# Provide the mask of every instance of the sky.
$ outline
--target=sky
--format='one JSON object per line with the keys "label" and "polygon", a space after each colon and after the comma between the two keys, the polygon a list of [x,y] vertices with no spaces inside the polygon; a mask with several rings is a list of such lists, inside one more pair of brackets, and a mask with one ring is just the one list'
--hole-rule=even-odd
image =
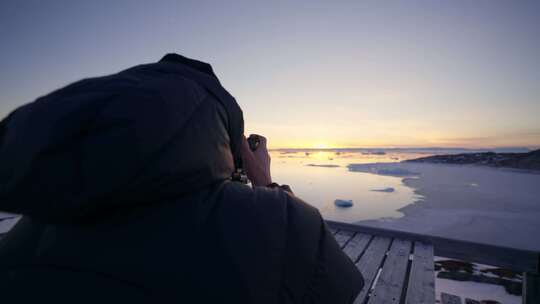
{"label": "sky", "polygon": [[0,118],[16,108],[56,89],[82,78],[111,74],[138,64],[158,61],[165,53],[174,52],[210,63],[224,86],[237,100],[244,112],[247,133],[256,133],[267,136],[270,148],[417,147],[454,147],[477,148],[500,147],[540,147],[540,1],[461,1],[457,0],[439,1],[254,1],[21,1],[1,0],[0,5]]}

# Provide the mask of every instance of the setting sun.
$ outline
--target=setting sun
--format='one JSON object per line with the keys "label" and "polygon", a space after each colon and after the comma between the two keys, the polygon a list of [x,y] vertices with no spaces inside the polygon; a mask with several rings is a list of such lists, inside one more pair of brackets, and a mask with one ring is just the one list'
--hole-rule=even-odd
{"label": "setting sun", "polygon": [[313,146],[313,147],[317,149],[325,149],[330,148],[328,144],[324,143],[318,143]]}

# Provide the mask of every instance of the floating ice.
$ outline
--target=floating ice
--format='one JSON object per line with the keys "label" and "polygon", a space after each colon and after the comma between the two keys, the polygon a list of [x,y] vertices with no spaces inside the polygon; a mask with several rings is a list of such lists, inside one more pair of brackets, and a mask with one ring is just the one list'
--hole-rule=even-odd
{"label": "floating ice", "polygon": [[387,153],[383,151],[366,151],[361,153],[364,155],[384,155]]}
{"label": "floating ice", "polygon": [[327,164],[307,164],[306,166],[316,167],[320,167],[331,168],[340,167],[339,165]]}
{"label": "floating ice", "polygon": [[371,191],[378,192],[383,192],[388,193],[395,192],[395,189],[391,187],[386,187],[388,188],[376,189],[371,189]]}
{"label": "floating ice", "polygon": [[354,206],[352,200],[348,200],[336,199],[334,203],[337,207],[341,207],[346,208]]}

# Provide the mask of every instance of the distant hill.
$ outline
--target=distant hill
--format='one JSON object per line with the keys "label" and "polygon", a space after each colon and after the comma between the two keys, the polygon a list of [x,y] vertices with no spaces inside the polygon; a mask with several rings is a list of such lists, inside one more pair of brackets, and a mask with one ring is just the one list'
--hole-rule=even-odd
{"label": "distant hill", "polygon": [[353,147],[345,147],[341,148],[271,148],[270,151],[277,151],[285,153],[310,152],[318,152],[320,151],[356,153],[357,152],[369,154],[385,152],[388,153],[398,152],[409,153],[445,154],[476,153],[494,152],[497,153],[526,153],[531,151],[531,149],[524,147],[507,147],[485,148],[462,148],[440,147],[404,147],[400,148],[376,147],[369,148]]}
{"label": "distant hill", "polygon": [[533,170],[540,170],[540,149],[525,153],[497,153],[493,152],[475,153],[468,153],[445,155],[437,155],[409,160],[405,161],[407,162],[438,163],[451,164],[474,164],[491,166],[496,167],[504,167]]}

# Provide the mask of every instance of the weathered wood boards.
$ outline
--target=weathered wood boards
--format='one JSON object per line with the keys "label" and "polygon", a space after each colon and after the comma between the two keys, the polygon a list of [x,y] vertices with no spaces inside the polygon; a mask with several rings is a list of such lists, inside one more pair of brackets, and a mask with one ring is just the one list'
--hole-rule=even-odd
{"label": "weathered wood boards", "polygon": [[506,247],[445,238],[401,231],[387,229],[332,221],[326,221],[330,227],[373,235],[389,237],[429,243],[433,245],[435,255],[454,258],[506,268],[516,271],[538,274],[540,273],[540,254],[537,252]]}
{"label": "weathered wood boards", "polygon": [[340,247],[343,248],[348,241],[352,238],[355,233],[353,231],[347,230],[339,230],[338,232],[334,234],[334,236]]}
{"label": "weathered wood boards", "polygon": [[460,297],[453,295],[445,293],[441,293],[441,298],[442,304],[462,304]]}
{"label": "weathered wood boards", "polygon": [[[540,303],[540,253],[531,251],[439,237],[339,222],[326,221],[330,228],[336,231],[335,236],[343,250],[353,261],[359,259],[356,264],[364,276],[365,286],[355,301],[356,304],[402,303],[411,304],[426,304],[435,302],[434,282],[434,266],[433,259],[434,255],[438,255],[487,264],[524,272],[523,298],[524,304],[535,303]],[[443,304],[459,304],[463,303],[459,296],[441,293],[441,300]],[[407,249],[413,248],[412,261],[408,260]],[[478,301],[470,299],[465,299],[466,303],[478,303]]]}
{"label": "weathered wood boards", "polygon": [[404,290],[404,286],[407,275],[407,266],[409,261],[409,257],[412,245],[410,241],[399,239],[394,239],[385,262],[381,271],[381,273],[377,281],[373,292],[369,299],[368,304],[374,304],[399,303]]}
{"label": "weathered wood boards", "polygon": [[435,303],[434,253],[433,245],[419,242],[415,242],[413,256],[408,283],[407,294],[405,300],[405,304],[430,304]]}
{"label": "weathered wood boards", "polygon": [[356,265],[362,274],[364,278],[364,288],[362,289],[354,302],[356,304],[363,304],[368,295],[369,291],[385,256],[391,242],[391,238],[381,237],[374,237],[370,244]]}
{"label": "weathered wood boards", "polygon": [[[401,299],[405,298],[407,304],[420,304],[427,303],[431,304],[435,302],[434,285],[433,246],[425,243],[418,242],[413,250],[413,242],[407,240],[370,235],[365,233],[355,233],[349,230],[339,229],[334,235],[338,243],[353,262],[358,261],[356,265],[364,277],[365,285],[355,300],[355,304],[366,303],[370,304],[391,303],[400,303]],[[410,276],[416,282],[407,281]],[[411,251],[414,258],[410,263]],[[408,270],[412,271],[410,275]]]}
{"label": "weathered wood boards", "polygon": [[343,250],[349,257],[354,262],[356,262],[365,249],[371,239],[371,236],[366,234],[358,233],[352,238],[351,238]]}

